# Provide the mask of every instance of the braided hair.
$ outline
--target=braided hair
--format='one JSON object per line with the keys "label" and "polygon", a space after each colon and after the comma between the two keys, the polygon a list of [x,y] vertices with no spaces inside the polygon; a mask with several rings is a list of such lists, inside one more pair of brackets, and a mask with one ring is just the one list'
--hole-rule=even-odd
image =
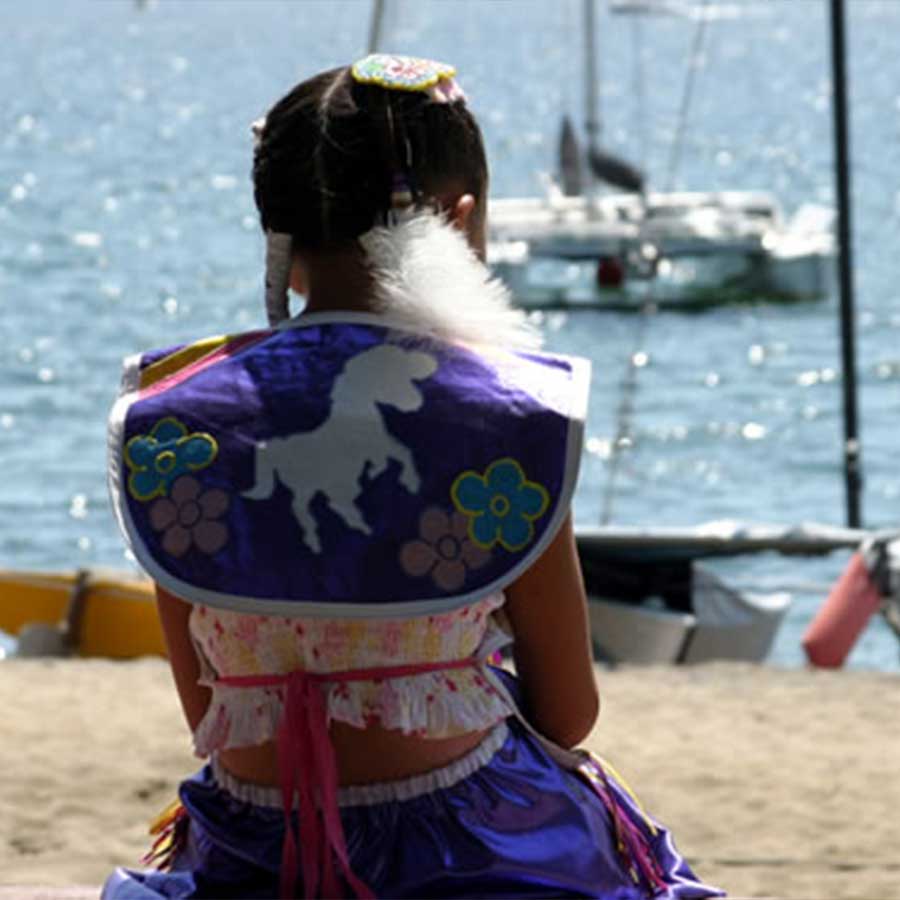
{"label": "braided hair", "polygon": [[253,166],[254,195],[264,231],[291,235],[294,249],[319,250],[344,246],[378,224],[387,223],[399,175],[418,205],[433,203],[442,190],[454,189],[483,201],[487,186],[487,164],[480,128],[462,100],[438,104],[422,92],[391,90],[354,81],[348,66],[318,74],[296,86],[270,110],[259,135]]}

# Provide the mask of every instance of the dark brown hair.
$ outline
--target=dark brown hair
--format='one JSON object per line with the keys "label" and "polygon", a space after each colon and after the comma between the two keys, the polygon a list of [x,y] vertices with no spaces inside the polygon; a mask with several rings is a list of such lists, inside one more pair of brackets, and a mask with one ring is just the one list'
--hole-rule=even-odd
{"label": "dark brown hair", "polygon": [[456,189],[483,200],[487,185],[487,165],[479,126],[463,101],[436,103],[424,92],[392,90],[354,82],[348,67],[327,71],[297,85],[268,112],[253,160],[254,195],[264,229],[292,235],[296,248],[319,249],[346,244],[387,218],[396,176],[400,175],[408,184],[417,203],[427,203],[443,190]]}

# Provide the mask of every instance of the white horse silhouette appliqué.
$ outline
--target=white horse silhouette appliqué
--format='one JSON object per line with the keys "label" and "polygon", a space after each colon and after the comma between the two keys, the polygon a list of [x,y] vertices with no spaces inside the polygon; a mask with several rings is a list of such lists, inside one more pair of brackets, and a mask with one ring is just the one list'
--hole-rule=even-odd
{"label": "white horse silhouette appliqu\u00e9", "polygon": [[420,478],[409,449],[387,433],[378,404],[390,406],[404,412],[412,412],[421,408],[424,398],[414,382],[430,377],[437,369],[436,359],[422,352],[391,345],[378,345],[351,358],[335,381],[331,396],[332,404],[330,417],[315,430],[272,439],[257,445],[255,461],[255,485],[242,496],[255,500],[269,498],[274,490],[276,476],[293,495],[292,510],[303,532],[303,541],[314,554],[322,553],[317,523],[311,513],[310,504],[320,492],[332,510],[339,515],[348,527],[366,534],[372,533],[356,503],[362,494],[360,479],[368,467],[370,477],[385,471],[390,459],[400,464],[399,480],[413,495],[419,491]]}

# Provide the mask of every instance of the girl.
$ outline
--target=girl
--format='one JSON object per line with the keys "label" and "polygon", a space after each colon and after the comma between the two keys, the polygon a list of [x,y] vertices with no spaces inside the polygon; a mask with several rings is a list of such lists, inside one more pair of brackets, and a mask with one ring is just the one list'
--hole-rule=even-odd
{"label": "girl", "polygon": [[[603,764],[571,749],[590,732],[598,711],[583,590],[569,511],[578,465],[589,372],[584,361],[536,353],[536,337],[483,266],[488,173],[480,132],[449,66],[424,60],[377,55],[298,84],[256,128],[255,195],[267,241],[266,301],[271,328],[145,355],[127,364],[123,392],[111,415],[111,486],[120,524],[137,557],[155,580],[174,678],[198,753],[210,763],[181,786],[179,804],[157,826],[156,871],[117,870],[106,883],[103,898],[297,896],[702,898],[722,893],[698,882],[661,827],[647,819]],[[488,663],[510,641],[518,680]],[[301,316],[288,318],[288,287],[308,298]]]}

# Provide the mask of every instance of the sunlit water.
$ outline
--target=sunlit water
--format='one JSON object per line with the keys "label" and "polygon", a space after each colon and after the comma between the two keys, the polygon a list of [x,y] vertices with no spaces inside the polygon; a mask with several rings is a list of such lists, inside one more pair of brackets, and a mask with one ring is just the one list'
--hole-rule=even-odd
{"label": "sunlit water", "polygon": [[[104,429],[123,356],[136,350],[260,324],[261,245],[249,185],[250,122],[297,79],[362,55],[368,28],[368,2],[165,2],[36,0],[2,6],[7,39],[0,60],[0,324],[0,437],[4,474],[0,491],[0,566],[45,569],[128,564],[109,512],[104,479]],[[836,300],[816,304],[720,308],[700,315],[658,314],[639,339],[639,318],[619,313],[548,314],[543,322],[549,348],[593,358],[594,385],[576,514],[581,523],[597,522],[610,477],[608,446],[615,433],[625,362],[636,349],[645,352],[632,419],[633,448],[621,462],[611,495],[614,523],[684,525],[728,517],[773,522],[843,522],[839,354]],[[674,188],[771,188],[787,208],[833,198],[826,3],[808,2],[730,3],[722,20],[709,23]],[[900,69],[893,39],[900,24],[900,3],[857,0],[849,5],[859,348],[866,525],[897,526],[900,495],[896,434],[900,403],[900,303],[895,286],[900,201],[895,174],[900,163]],[[538,192],[538,171],[552,168],[559,117],[566,110],[581,118],[579,14],[574,2],[389,2],[384,47],[454,61],[485,129],[497,197]],[[646,166],[655,187],[665,188],[695,24],[677,19],[628,20],[601,15],[598,27],[605,144]],[[768,556],[718,565],[741,586],[801,588],[772,657],[781,664],[801,665],[800,634],[847,554],[809,561]],[[897,643],[880,620],[871,626],[850,659],[853,666],[897,669]]]}

